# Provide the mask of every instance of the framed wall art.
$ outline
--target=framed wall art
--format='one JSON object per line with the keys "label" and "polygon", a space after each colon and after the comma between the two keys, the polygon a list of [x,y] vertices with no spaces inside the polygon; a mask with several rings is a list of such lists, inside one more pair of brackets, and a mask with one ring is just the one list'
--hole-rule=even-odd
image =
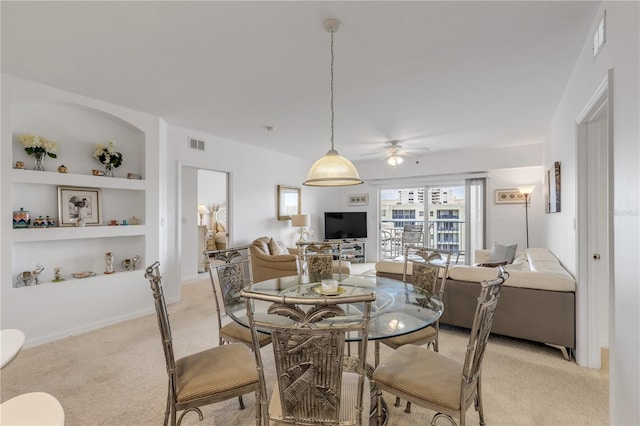
{"label": "framed wall art", "polygon": [[355,195],[349,195],[348,198],[348,205],[353,206],[364,206],[368,205],[368,194],[359,194]]}
{"label": "framed wall art", "polygon": [[553,167],[547,170],[545,174],[545,213],[556,213],[561,211],[561,188],[560,183],[561,181],[560,162],[554,162]]}
{"label": "framed wall art", "polygon": [[97,188],[58,186],[58,203],[59,225],[62,226],[102,225],[102,205],[101,190]]}
{"label": "framed wall art", "polygon": [[277,220],[290,220],[292,215],[297,215],[301,214],[301,189],[298,187],[279,185],[277,187]]}
{"label": "framed wall art", "polygon": [[524,194],[520,193],[520,190],[516,188],[517,189],[501,189],[495,190],[495,204],[513,204],[524,203],[525,199]]}

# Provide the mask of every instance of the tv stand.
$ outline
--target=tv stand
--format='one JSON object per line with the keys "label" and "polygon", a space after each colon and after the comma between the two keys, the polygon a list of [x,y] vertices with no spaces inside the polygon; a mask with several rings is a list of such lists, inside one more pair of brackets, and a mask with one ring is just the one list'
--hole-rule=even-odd
{"label": "tv stand", "polygon": [[[340,240],[337,240],[342,242],[342,260],[346,260],[352,263],[365,263],[366,261],[365,241],[358,239],[344,239]],[[332,250],[337,257],[338,249]],[[335,240],[325,240],[326,242],[337,241]]]}

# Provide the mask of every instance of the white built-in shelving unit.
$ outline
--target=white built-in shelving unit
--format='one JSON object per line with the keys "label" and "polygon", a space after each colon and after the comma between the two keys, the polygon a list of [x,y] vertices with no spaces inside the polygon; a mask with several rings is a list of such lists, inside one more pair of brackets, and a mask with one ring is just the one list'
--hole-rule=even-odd
{"label": "white built-in shelving unit", "polygon": [[[30,343],[43,342],[150,312],[148,284],[144,278],[144,265],[158,259],[158,213],[157,155],[150,147],[158,144],[159,122],[146,115],[65,92],[7,77],[2,83],[11,87],[2,96],[2,270],[2,326],[23,329]],[[30,212],[31,219],[48,216],[60,224],[60,207],[58,197],[59,186],[98,189],[101,195],[101,224],[82,226],[61,226],[38,228],[12,228],[12,212],[22,208]],[[45,171],[32,171],[35,160],[25,152],[18,138],[23,133],[35,134],[58,142],[57,158],[45,158]],[[110,140],[116,141],[116,150],[124,154],[125,160],[122,166],[114,170],[116,177],[93,176],[92,169],[105,169],[93,156],[96,143],[106,143]],[[44,266],[38,285],[20,286],[17,276],[25,271],[33,271],[37,264]],[[121,261],[140,255],[136,271],[121,271]],[[115,273],[104,274],[106,252],[113,252]],[[95,276],[79,279],[73,278],[73,272],[95,272]],[[54,282],[54,267],[60,267],[64,280]],[[124,218],[129,222],[134,215],[139,221],[137,225],[121,225]],[[127,179],[128,172],[141,175],[143,179]],[[25,164],[24,171],[13,167],[18,160]],[[68,173],[57,173],[57,167],[64,164]],[[120,225],[110,226],[110,220],[115,220]],[[156,179],[147,179],[153,170]]]}

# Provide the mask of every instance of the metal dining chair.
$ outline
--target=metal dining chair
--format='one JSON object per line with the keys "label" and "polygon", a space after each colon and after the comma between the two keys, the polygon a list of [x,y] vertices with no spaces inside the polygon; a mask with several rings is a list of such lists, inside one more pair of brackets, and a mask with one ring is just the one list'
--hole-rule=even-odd
{"label": "metal dining chair", "polygon": [[[376,298],[375,293],[338,297],[303,297],[271,295],[244,290],[240,293],[246,300],[247,315],[255,345],[258,345],[258,330],[269,330],[272,336],[276,376],[273,393],[269,402],[265,380],[263,361],[259,350],[254,350],[258,372],[260,376],[260,401],[263,424],[295,424],[368,425],[371,400],[369,379],[366,374],[366,360],[371,304]],[[360,356],[353,371],[344,371],[346,333],[356,333],[360,335]],[[345,310],[339,305],[358,303],[363,305],[362,315],[355,319],[345,317]],[[255,303],[270,302],[269,315],[256,317],[254,310]]]}
{"label": "metal dining chair", "polygon": [[[463,362],[416,345],[404,345],[386,357],[376,368],[373,374],[373,380],[377,386],[379,402],[384,391],[423,407],[436,411],[431,423],[433,426],[439,418],[445,417],[455,426],[454,416],[459,417],[461,426],[465,426],[467,409],[473,404],[478,412],[480,425],[485,425],[481,391],[481,367],[496,308],[500,297],[502,286],[509,276],[501,266],[498,277],[482,283],[465,357]],[[382,418],[382,411],[378,410],[378,416]]]}
{"label": "metal dining chair", "polygon": [[[342,246],[342,242],[296,242],[299,250],[298,256],[299,262],[299,275],[302,280],[308,279],[308,282],[318,282],[324,279],[332,279],[334,273],[338,274],[340,281],[342,278],[342,273],[350,269],[350,265],[347,261],[343,261]],[[343,269],[343,263],[349,266],[348,268]],[[338,257],[335,261],[333,257]]]}
{"label": "metal dining chair", "polygon": [[[226,343],[242,343],[254,350],[250,330],[246,327],[234,321],[228,321],[223,325],[219,296],[221,297],[225,311],[227,307],[237,303],[242,289],[252,283],[252,270],[249,246],[203,252],[208,263],[208,270],[212,287],[216,309],[219,343],[220,347]],[[258,338],[261,347],[265,346],[272,342],[269,334],[259,333]],[[242,395],[238,396],[240,409],[245,409]],[[224,263],[213,263],[218,260]]]}
{"label": "metal dining chair", "polygon": [[[429,303],[433,297],[441,301],[443,300],[447,275],[450,263],[451,251],[409,245],[404,250],[403,281],[425,290],[425,296],[418,301],[422,303]],[[439,352],[439,320],[432,325],[410,333],[375,341],[375,359],[376,367],[379,363],[379,344],[381,343],[393,349],[409,344],[420,346],[424,345],[431,346],[435,352]],[[411,403],[407,402],[405,412],[410,413],[411,409]],[[400,406],[400,398],[396,397],[395,406]]]}
{"label": "metal dining chair", "polygon": [[[159,268],[160,262],[156,262],[146,268],[145,276],[149,281],[154,301],[165,359],[168,378],[168,390],[164,424],[179,425],[186,413],[193,411],[198,414],[200,421],[204,418],[199,407],[241,396],[247,393],[256,392],[256,399],[259,400],[259,379],[251,351],[245,344],[235,343],[219,346],[180,358],[175,360],[172,336]],[[256,410],[256,422],[258,426],[261,415],[258,404]],[[176,420],[177,412],[184,410],[181,414]]]}

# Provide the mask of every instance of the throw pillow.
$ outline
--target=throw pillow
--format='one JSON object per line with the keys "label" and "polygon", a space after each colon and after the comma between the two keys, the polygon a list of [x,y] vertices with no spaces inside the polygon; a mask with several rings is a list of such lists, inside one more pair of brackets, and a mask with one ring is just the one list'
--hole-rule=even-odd
{"label": "throw pillow", "polygon": [[517,247],[517,244],[513,244],[509,245],[506,244],[494,243],[491,252],[491,262],[503,262],[512,263],[514,259]]}
{"label": "throw pillow", "polygon": [[221,222],[216,222],[216,232],[226,232],[226,226]]}
{"label": "throw pillow", "polygon": [[271,254],[274,255],[282,255],[289,254],[288,250],[286,248],[283,244],[276,241],[271,238],[269,242],[269,249]]}

